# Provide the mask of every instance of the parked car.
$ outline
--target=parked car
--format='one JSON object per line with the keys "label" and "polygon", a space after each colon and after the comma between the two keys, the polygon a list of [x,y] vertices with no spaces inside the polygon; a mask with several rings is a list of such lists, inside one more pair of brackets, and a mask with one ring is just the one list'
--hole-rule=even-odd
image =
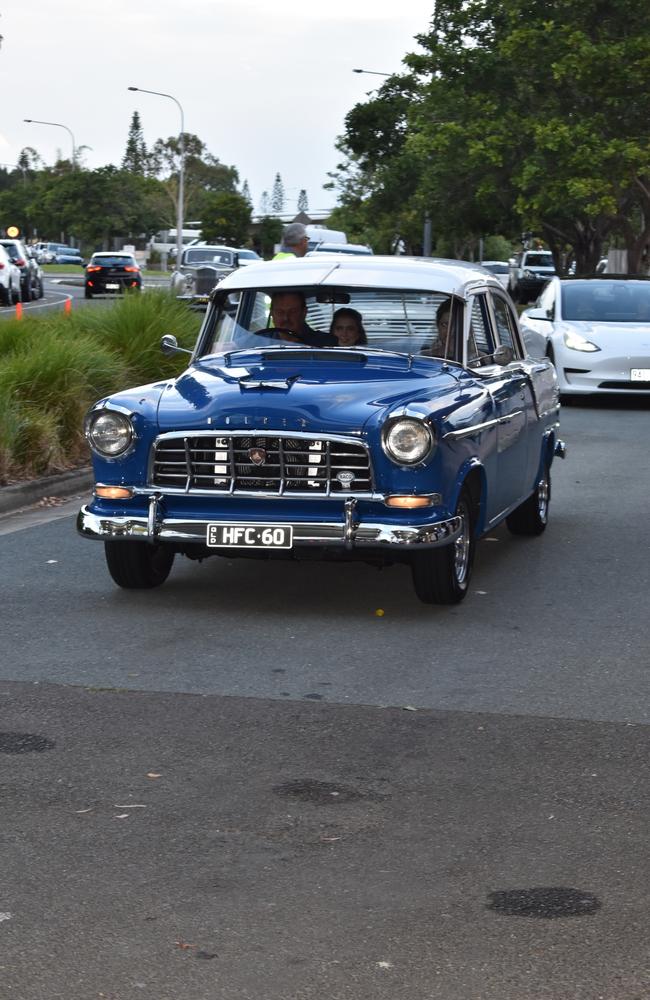
{"label": "parked car", "polygon": [[485,268],[497,277],[500,282],[506,289],[508,288],[509,280],[510,267],[507,261],[493,261],[489,260],[481,262],[481,266]]}
{"label": "parked car", "polygon": [[140,291],[142,286],[142,277],[140,268],[132,254],[125,252],[96,252],[92,256],[85,270],[84,287],[84,293],[87,300],[97,295],[123,293],[128,290]]}
{"label": "parked car", "polygon": [[238,248],[237,251],[239,266],[246,266],[264,259],[255,251],[248,248]]}
{"label": "parked car", "polygon": [[[211,245],[197,242],[182,252],[180,268],[173,272],[170,279],[170,286],[177,298],[187,301],[198,308],[207,305],[209,295],[220,281],[238,267],[243,260],[240,256],[240,251],[235,248],[218,245]],[[246,251],[249,255],[255,251]],[[247,263],[251,259],[246,257]]]}
{"label": "parked car", "polygon": [[26,247],[27,258],[31,272],[31,281],[32,297],[36,300],[44,297],[44,276],[42,268],[31,246]]}
{"label": "parked car", "polygon": [[547,250],[523,250],[516,254],[509,262],[509,275],[508,290],[515,301],[524,304],[534,300],[538,297],[547,281],[556,273],[552,253]]}
{"label": "parked car", "polygon": [[626,394],[650,391],[650,278],[604,275],[587,278],[553,278],[544,290],[535,307],[523,311],[521,321],[524,338],[531,355],[548,358],[555,364],[560,392],[564,398],[592,393]]}
{"label": "parked car", "polygon": [[20,270],[20,280],[21,298],[23,302],[28,302],[37,296],[39,291],[38,278],[34,276],[34,271],[32,261],[22,241],[16,239],[2,238],[0,242],[8,253],[13,263]]}
{"label": "parked car", "polygon": [[6,247],[0,242],[0,305],[7,306],[15,304],[21,301],[21,273],[19,268],[13,261]]}
{"label": "parked car", "polygon": [[[549,512],[551,464],[565,449],[558,436],[559,406],[555,372],[549,360],[534,362],[525,355],[514,306],[497,280],[473,264],[375,256],[372,261],[342,254],[337,260],[321,257],[269,262],[231,272],[215,289],[187,368],[179,377],[107,396],[93,406],[84,422],[96,479],[93,498],[79,512],[77,526],[83,537],[104,541],[106,561],[113,580],[124,588],[151,588],[165,582],[177,554],[200,560],[210,555],[299,558],[307,556],[409,564],[418,597],[426,603],[457,603],[467,594],[477,539],[504,520],[514,534],[539,535],[545,530]],[[368,344],[341,348],[327,330],[341,305],[361,312]],[[456,337],[455,355],[444,358],[431,356],[437,313],[443,304]],[[180,351],[173,336],[164,336],[161,343],[166,354]]]}
{"label": "parked car", "polygon": [[48,242],[39,242],[32,244],[32,248],[38,260],[39,264],[48,264],[53,262],[59,244]]}
{"label": "parked car", "polygon": [[58,245],[52,263],[59,264],[72,265],[84,267],[85,265],[79,249],[67,246]]}

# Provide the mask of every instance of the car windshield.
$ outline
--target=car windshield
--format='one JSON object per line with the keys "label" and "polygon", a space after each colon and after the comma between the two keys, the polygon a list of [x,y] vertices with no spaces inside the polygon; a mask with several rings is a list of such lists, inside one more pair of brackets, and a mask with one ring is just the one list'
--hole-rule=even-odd
{"label": "car windshield", "polygon": [[553,267],[553,258],[550,252],[530,252],[526,254],[525,262],[527,266],[536,266]]}
{"label": "car windshield", "polygon": [[641,322],[650,322],[650,281],[630,280],[619,281],[598,279],[590,281],[568,281],[562,284],[562,318],[566,320],[626,323]]}
{"label": "car windshield", "polygon": [[237,251],[240,258],[244,259],[248,259],[259,260],[261,259],[255,251],[249,250],[243,249],[245,250],[239,250]]}
{"label": "car windshield", "polygon": [[485,263],[481,265],[491,272],[491,273],[500,274],[508,273],[509,269],[507,264],[497,264]]}
{"label": "car windshield", "polygon": [[[461,344],[461,336],[448,336],[448,332],[460,329],[462,303],[443,292],[427,291],[344,288],[272,293],[274,297],[262,290],[249,290],[229,294],[214,320],[214,328],[206,350],[208,354],[265,347],[286,348],[308,345],[348,349],[359,346],[374,350],[454,357]],[[341,331],[342,322],[350,328],[345,336]],[[452,313],[443,316],[447,302]],[[440,331],[444,328],[444,343],[440,343]]]}
{"label": "car windshield", "polygon": [[219,251],[207,248],[193,249],[185,251],[185,264],[207,263],[232,264],[233,256],[229,251]]}

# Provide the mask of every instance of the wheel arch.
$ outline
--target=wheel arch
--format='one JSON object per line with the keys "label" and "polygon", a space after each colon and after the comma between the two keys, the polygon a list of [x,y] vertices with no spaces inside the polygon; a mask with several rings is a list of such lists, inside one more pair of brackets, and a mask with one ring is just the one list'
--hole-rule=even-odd
{"label": "wheel arch", "polygon": [[465,488],[470,496],[472,505],[473,519],[476,534],[480,535],[484,529],[487,493],[487,480],[484,467],[478,460],[474,459],[460,469],[455,488],[452,509],[456,508],[461,493]]}

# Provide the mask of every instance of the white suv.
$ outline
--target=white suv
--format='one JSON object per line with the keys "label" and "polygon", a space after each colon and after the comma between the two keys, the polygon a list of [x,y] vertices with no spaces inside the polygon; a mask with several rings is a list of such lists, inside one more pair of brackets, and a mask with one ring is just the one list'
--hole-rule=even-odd
{"label": "white suv", "polygon": [[0,244],[0,304],[4,306],[15,304],[21,301],[21,274],[20,270],[13,262],[4,245]]}

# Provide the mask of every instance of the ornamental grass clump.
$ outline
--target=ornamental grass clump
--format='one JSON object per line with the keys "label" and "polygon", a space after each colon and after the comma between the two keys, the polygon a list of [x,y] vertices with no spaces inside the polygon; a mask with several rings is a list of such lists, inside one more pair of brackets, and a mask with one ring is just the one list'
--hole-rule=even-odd
{"label": "ornamental grass clump", "polygon": [[125,360],[130,379],[129,386],[176,374],[185,366],[181,357],[166,358],[160,351],[160,339],[165,334],[174,334],[181,345],[190,348],[194,345],[202,316],[191,311],[168,292],[153,290],[142,294],[128,293],[110,309],[81,309],[75,316],[83,318],[84,328]]}
{"label": "ornamental grass clump", "polygon": [[165,333],[175,333],[183,346],[192,347],[201,319],[170,296],[154,292],[143,295],[128,295],[110,308],[82,308],[68,315],[60,313],[0,322],[0,484],[53,473],[86,464],[90,457],[83,433],[83,418],[89,407],[99,398],[122,389],[178,374],[188,361],[187,356],[165,357],[160,350],[160,338]]}

